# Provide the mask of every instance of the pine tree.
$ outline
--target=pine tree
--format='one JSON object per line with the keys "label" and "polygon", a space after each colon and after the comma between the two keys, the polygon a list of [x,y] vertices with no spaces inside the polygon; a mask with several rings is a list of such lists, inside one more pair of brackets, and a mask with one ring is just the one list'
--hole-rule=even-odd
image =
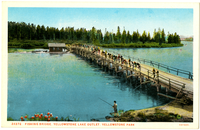
{"label": "pine tree", "polygon": [[123,31],[121,40],[124,45],[126,42],[126,33],[125,28]]}
{"label": "pine tree", "polygon": [[91,33],[91,37],[90,37],[93,44],[95,42],[96,38],[96,32],[97,32],[95,28],[96,27],[92,27]]}
{"label": "pine tree", "polygon": [[132,35],[132,41],[134,42],[138,42],[138,36],[137,32],[134,31]]}
{"label": "pine tree", "polygon": [[104,36],[104,43],[109,44],[109,32],[107,30]]}
{"label": "pine tree", "polygon": [[162,42],[163,43],[167,42],[165,40],[165,33],[163,28],[161,33],[162,39],[161,37],[162,41],[161,39]]}
{"label": "pine tree", "polygon": [[126,42],[127,43],[131,43],[131,36],[128,30],[126,37],[127,35]]}
{"label": "pine tree", "polygon": [[147,41],[150,42],[151,39],[150,34],[148,31]]}
{"label": "pine tree", "polygon": [[37,25],[36,33],[37,37],[37,40],[40,40],[41,34],[41,32],[40,25]]}
{"label": "pine tree", "polygon": [[144,44],[147,40],[146,32],[144,30],[143,33],[140,39],[140,42],[141,40]]}
{"label": "pine tree", "polygon": [[42,25],[41,30],[40,39],[46,40],[44,39],[46,39],[45,36],[45,29],[44,25]]}
{"label": "pine tree", "polygon": [[137,29],[137,39],[139,40],[140,39],[140,35]]}
{"label": "pine tree", "polygon": [[120,43],[121,41],[121,36],[120,27],[118,26],[116,37],[117,40],[116,43]]}

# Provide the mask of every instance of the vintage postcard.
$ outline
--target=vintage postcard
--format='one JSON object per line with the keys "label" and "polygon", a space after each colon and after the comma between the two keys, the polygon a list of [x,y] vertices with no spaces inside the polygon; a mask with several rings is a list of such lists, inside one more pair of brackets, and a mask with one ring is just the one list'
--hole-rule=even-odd
{"label": "vintage postcard", "polygon": [[2,56],[1,69],[1,111],[1,127],[10,127],[14,128],[21,127],[61,128],[65,127],[72,128],[126,128],[130,129],[141,128],[176,128],[181,129],[198,128],[199,116],[198,108],[199,90],[199,3],[145,3],[123,2],[53,2],[34,2],[2,1],[2,35],[1,52]]}

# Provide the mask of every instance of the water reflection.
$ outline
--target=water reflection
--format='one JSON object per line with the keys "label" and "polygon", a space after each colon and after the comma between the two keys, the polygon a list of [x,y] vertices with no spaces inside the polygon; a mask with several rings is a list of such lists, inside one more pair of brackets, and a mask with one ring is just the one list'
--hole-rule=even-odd
{"label": "water reflection", "polygon": [[[133,83],[131,80],[136,80],[133,76],[129,83],[128,81],[126,81],[124,76],[125,74],[124,72],[121,77],[110,74],[110,72],[106,72],[101,69],[98,69],[98,71],[98,72],[100,72],[103,77],[113,81],[108,83],[111,84],[112,84],[115,86],[120,90],[123,91],[127,91],[127,90],[131,93],[128,95],[130,95],[134,98],[136,97],[137,100],[141,100],[141,98],[144,94],[146,97],[146,99],[147,101],[151,99],[152,103],[152,106],[156,106],[164,104],[169,102],[173,100],[170,99],[162,96],[157,95],[157,91],[156,87],[151,87],[151,85],[149,84],[141,85]],[[175,96],[176,93],[170,92],[166,94],[168,95]],[[165,88],[163,87],[161,87],[161,93],[165,93]],[[95,68],[99,68],[99,66],[94,64],[92,64],[94,66],[91,66]],[[88,62],[87,63],[87,64],[91,64],[92,63]],[[93,70],[96,72],[97,70]]]}

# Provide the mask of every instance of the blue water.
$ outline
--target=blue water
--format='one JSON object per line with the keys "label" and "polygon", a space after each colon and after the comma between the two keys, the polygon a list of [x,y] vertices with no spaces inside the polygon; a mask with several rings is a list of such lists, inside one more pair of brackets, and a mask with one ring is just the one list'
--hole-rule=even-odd
{"label": "blue water", "polygon": [[[59,118],[69,116],[70,119],[76,118],[82,121],[89,121],[93,118],[102,121],[106,121],[105,116],[109,116],[109,112],[113,112],[113,108],[108,104],[99,99],[101,98],[111,104],[116,100],[118,105],[118,109],[125,110],[135,109],[136,110],[165,104],[171,100],[157,95],[156,89],[153,87],[144,87],[135,89],[136,84],[132,86],[122,82],[116,77],[104,72],[100,68],[89,63],[73,54],[56,55],[42,54],[32,54],[8,53],[8,96],[7,117],[11,117],[16,120],[19,120],[21,116],[27,115],[32,116],[37,112],[46,114],[48,111]],[[192,42],[181,42],[185,45],[183,47],[169,48],[158,48],[122,49],[108,49],[110,50],[114,50],[123,55],[123,54],[135,57],[147,59],[159,62],[171,66],[189,71],[193,71],[193,54],[193,46]],[[161,89],[164,93],[164,88]],[[23,49],[19,50],[23,52]]]}
{"label": "blue water", "polygon": [[74,117],[82,121],[89,121],[93,118],[97,119],[101,121],[106,121],[105,116],[109,116],[109,112],[113,112],[113,108],[108,104],[99,99],[100,98],[112,104],[115,99],[118,105],[118,109],[125,110],[135,109],[136,110],[165,104],[171,100],[158,96],[154,87],[147,88],[147,87],[135,89],[136,88],[125,83],[121,83],[118,78],[102,71],[99,68],[92,65],[73,54],[56,55],[42,54],[32,54],[8,53],[8,96],[7,117],[11,117],[16,120],[19,120],[21,116],[27,115],[32,116],[37,112],[46,114],[48,111],[59,118],[69,116],[71,120]]}

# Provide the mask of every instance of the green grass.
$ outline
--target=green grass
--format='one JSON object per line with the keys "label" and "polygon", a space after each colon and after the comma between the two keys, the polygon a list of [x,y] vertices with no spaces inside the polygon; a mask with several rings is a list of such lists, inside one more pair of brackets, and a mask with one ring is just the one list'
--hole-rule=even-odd
{"label": "green grass", "polygon": [[14,39],[16,40],[12,40],[8,42],[8,48],[21,48],[26,49],[41,48],[48,49],[48,43],[59,43],[74,44],[87,44],[87,42],[82,40],[77,41],[73,40],[75,41],[69,40],[18,40]]}
{"label": "green grass", "polygon": [[162,43],[162,45],[159,45],[159,43],[152,42],[150,43],[143,43],[145,44],[138,42],[140,43],[134,43],[122,44],[124,43],[114,44],[115,43],[111,44],[95,44],[102,47],[111,48],[159,48],[174,47],[179,47],[184,45],[182,44],[178,44],[172,43],[170,44],[166,43]]}
{"label": "green grass", "polygon": [[36,50],[34,49],[30,49],[26,50],[28,49],[24,50],[26,49],[16,48],[8,48],[8,53],[14,53],[18,52],[16,53],[27,51],[25,52],[30,52]]}
{"label": "green grass", "polygon": [[[8,48],[21,48],[28,49],[39,48],[43,48],[48,49],[48,43],[58,43],[75,44],[88,44],[92,45],[92,43],[87,43],[87,41],[79,40],[73,40],[75,41],[69,40],[13,40],[8,42]],[[178,44],[172,43],[170,44],[166,43],[162,43],[162,45],[159,45],[159,43],[151,42],[147,42],[143,44],[142,42],[138,42],[136,43],[126,43],[128,44],[118,43],[107,44],[93,43],[93,45],[94,45],[102,47],[111,48],[157,48],[174,47],[179,47],[184,45],[182,44]]]}

